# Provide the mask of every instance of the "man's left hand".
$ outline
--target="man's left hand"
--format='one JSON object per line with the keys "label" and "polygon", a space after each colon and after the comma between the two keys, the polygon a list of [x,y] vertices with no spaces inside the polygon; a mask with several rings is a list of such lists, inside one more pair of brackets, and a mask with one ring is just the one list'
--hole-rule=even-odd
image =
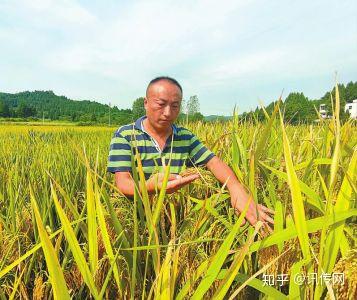
{"label": "man's left hand", "polygon": [[260,204],[256,204],[253,198],[246,192],[241,185],[234,190],[230,190],[231,198],[231,204],[234,209],[236,213],[241,213],[243,212],[248,201],[250,201],[247,212],[246,213],[245,218],[250,224],[254,226],[257,222],[259,220],[263,222],[266,230],[271,233],[272,231],[270,226],[274,224],[274,221],[271,215],[274,214],[274,211]]}

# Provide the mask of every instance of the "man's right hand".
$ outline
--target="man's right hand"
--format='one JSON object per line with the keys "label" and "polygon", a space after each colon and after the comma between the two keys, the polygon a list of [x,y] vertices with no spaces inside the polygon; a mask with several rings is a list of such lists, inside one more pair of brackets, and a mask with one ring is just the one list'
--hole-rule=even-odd
{"label": "man's right hand", "polygon": [[[184,186],[190,183],[199,178],[199,174],[195,174],[184,177],[180,176],[181,175],[170,174],[168,180],[166,188],[166,193],[170,194],[175,192]],[[154,175],[149,179],[147,181],[147,187],[149,192],[155,192],[156,186],[160,191],[162,187],[165,174],[163,173],[159,173]]]}

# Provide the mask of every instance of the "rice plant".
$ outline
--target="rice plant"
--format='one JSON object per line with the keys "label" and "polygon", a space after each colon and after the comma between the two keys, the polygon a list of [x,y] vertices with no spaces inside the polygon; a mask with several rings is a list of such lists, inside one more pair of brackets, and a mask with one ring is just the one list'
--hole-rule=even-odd
{"label": "rice plant", "polygon": [[[339,118],[339,97],[337,88],[333,100],[335,111],[334,118],[317,124],[293,126],[282,123],[279,100],[271,116],[267,114],[265,123],[241,120],[235,112],[231,121],[224,123],[185,123],[214,152],[231,166],[237,177],[252,194],[255,201],[275,210],[275,225],[270,236],[261,235],[259,221],[255,226],[243,225],[244,213],[236,215],[230,205],[228,192],[204,169],[197,168],[186,170],[182,175],[200,173],[200,179],[174,194],[166,194],[164,187],[154,195],[149,195],[145,189],[144,176],[139,157],[133,157],[133,176],[137,190],[133,199],[126,199],[115,186],[112,175],[105,173],[110,139],[115,128],[96,127],[0,125],[0,298],[66,299],[71,297],[75,299],[252,299],[356,299],[356,188],[357,136],[356,125],[351,121],[341,124]],[[326,275],[344,273],[344,283],[338,284]],[[297,275],[304,276],[305,280],[296,282]],[[316,281],[309,279],[310,274],[316,274]],[[276,281],[266,282],[267,274]],[[278,281],[279,275],[286,275],[286,279]],[[165,170],[168,177],[170,165]]]}

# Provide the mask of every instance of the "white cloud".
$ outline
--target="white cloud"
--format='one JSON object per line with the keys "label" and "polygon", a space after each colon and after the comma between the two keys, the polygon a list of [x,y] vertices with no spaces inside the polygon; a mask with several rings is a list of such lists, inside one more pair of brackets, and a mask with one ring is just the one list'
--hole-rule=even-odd
{"label": "white cloud", "polygon": [[[175,66],[195,55],[199,55],[203,47],[211,47],[225,35],[220,28],[226,15],[240,7],[245,2],[229,1],[223,6],[215,1],[200,1],[189,6],[178,2],[168,1],[142,1],[134,3],[125,14],[119,11],[117,19],[100,23],[90,36],[59,49],[49,54],[47,60],[51,66],[62,70],[95,71],[108,76],[115,76],[124,64],[129,72],[138,67],[142,68],[142,72],[158,67],[165,69]],[[220,7],[220,14],[216,13]]]}
{"label": "white cloud", "polygon": [[93,22],[97,19],[91,14],[85,8],[74,1],[68,0],[33,0],[29,1],[25,0],[11,0],[9,1],[3,1],[0,5],[0,7],[3,13],[21,18],[19,22],[25,22],[31,26],[57,27],[60,26],[65,27],[69,25],[85,25]]}
{"label": "white cloud", "polygon": [[216,82],[218,84],[225,81],[240,78],[246,76],[254,75],[258,73],[268,73],[272,71],[270,68],[275,65],[276,66],[281,60],[285,58],[286,52],[282,49],[273,49],[269,50],[261,50],[257,52],[248,54],[238,55],[232,58],[227,58],[216,64],[208,67],[202,70],[202,75],[206,74],[206,76],[212,83]]}
{"label": "white cloud", "polygon": [[[6,66],[13,75],[26,69],[31,78],[23,79],[23,86],[29,86],[30,81],[37,90],[42,86],[68,91],[83,98],[90,98],[93,94],[97,98],[116,99],[120,88],[121,100],[127,104],[142,93],[148,80],[157,75],[164,74],[175,76],[184,84],[186,95],[195,94],[202,95],[212,111],[224,106],[232,107],[237,97],[244,98],[246,102],[243,106],[255,105],[261,90],[267,91],[266,85],[271,85],[270,94],[282,89],[288,80],[296,82],[308,78],[316,81],[323,74],[352,69],[357,63],[355,53],[357,49],[355,38],[357,31],[349,17],[354,14],[352,1],[345,1],[341,10],[323,1],[315,1],[310,11],[306,11],[306,3],[294,3],[262,1],[157,1],[135,1],[114,5],[107,18],[87,3],[65,0],[16,0],[0,2],[0,16],[4,21],[0,27],[0,38],[7,41],[0,50],[0,65]],[[224,97],[223,103],[216,103],[217,95]],[[4,79],[15,82],[23,76]],[[254,90],[251,97],[246,96],[252,86]],[[301,90],[308,87],[301,86]]]}

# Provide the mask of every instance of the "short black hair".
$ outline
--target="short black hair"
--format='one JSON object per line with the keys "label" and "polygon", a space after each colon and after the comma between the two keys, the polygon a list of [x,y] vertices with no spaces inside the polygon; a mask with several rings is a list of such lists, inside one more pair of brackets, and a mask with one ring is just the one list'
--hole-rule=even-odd
{"label": "short black hair", "polygon": [[180,89],[182,95],[183,91],[181,85],[179,84],[177,80],[171,77],[167,76],[160,76],[151,80],[148,85],[146,91],[146,95],[148,91],[150,86],[160,81],[167,81],[175,85]]}

